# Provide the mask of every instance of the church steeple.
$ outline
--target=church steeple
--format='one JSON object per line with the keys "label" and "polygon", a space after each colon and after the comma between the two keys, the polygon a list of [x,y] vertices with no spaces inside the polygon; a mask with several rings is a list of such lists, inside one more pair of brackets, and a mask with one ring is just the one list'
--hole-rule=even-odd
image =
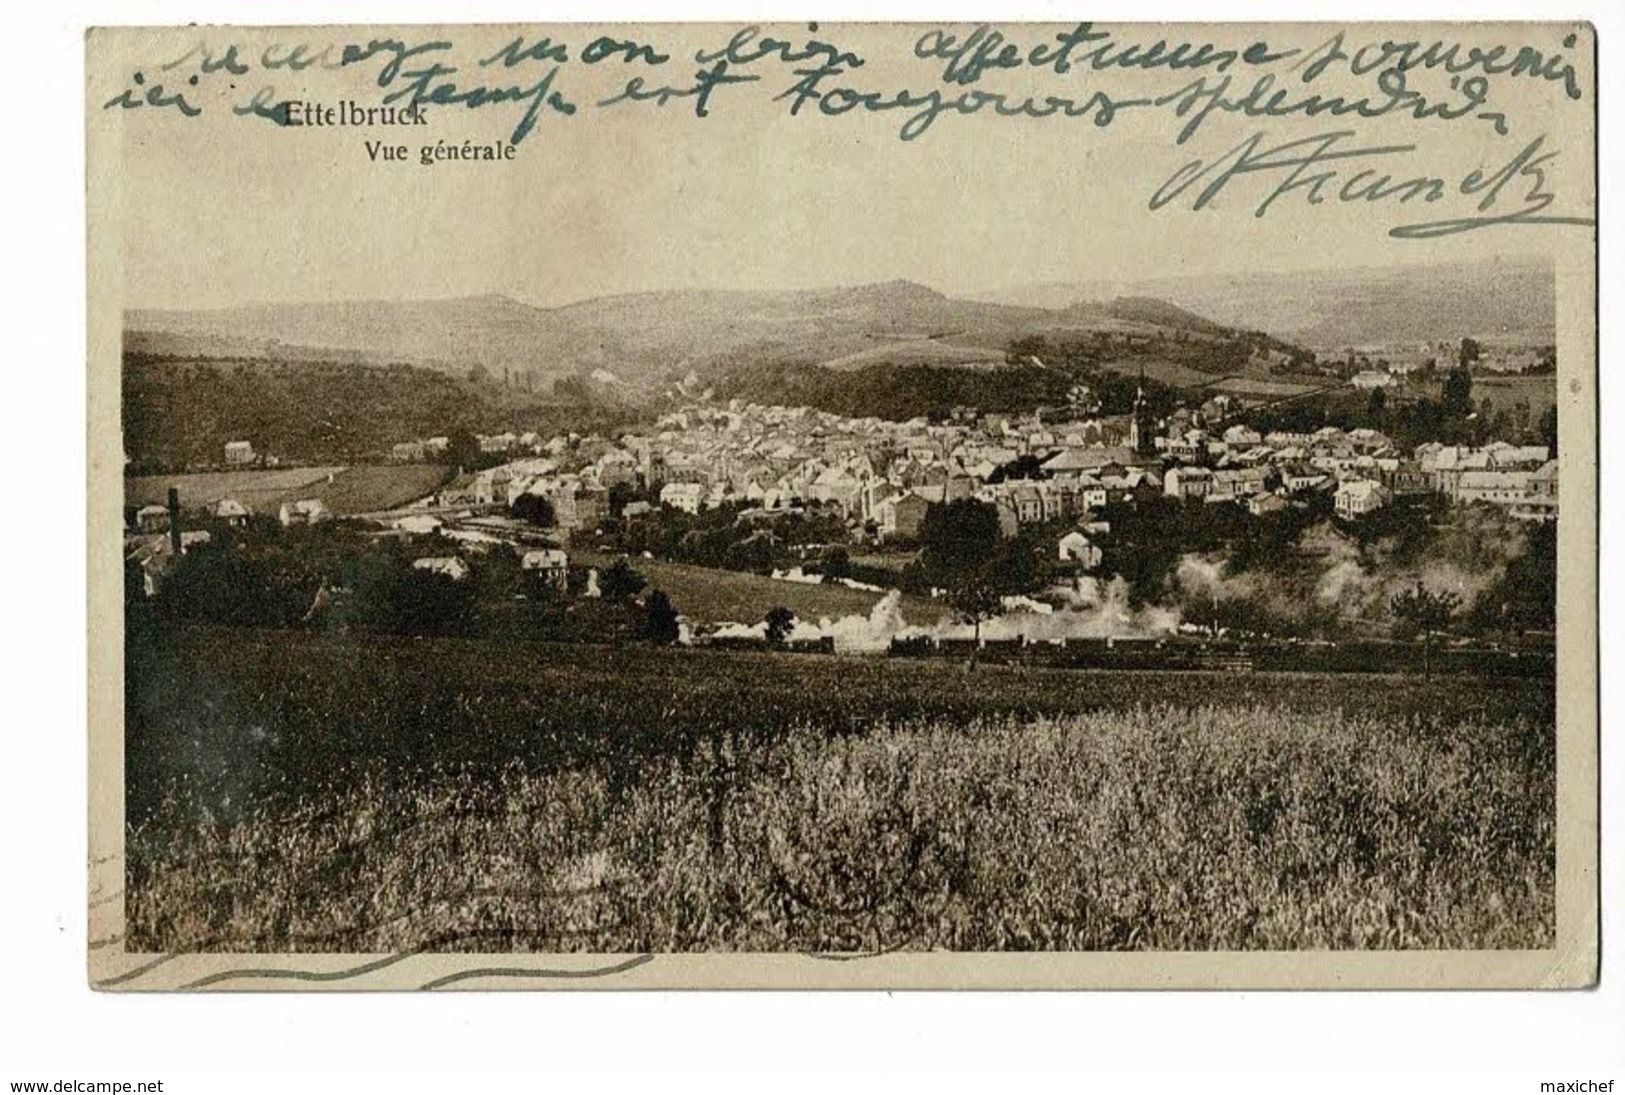
{"label": "church steeple", "polygon": [[1133,406],[1129,434],[1129,445],[1137,455],[1149,455],[1153,447],[1152,431],[1149,413],[1144,394],[1144,370],[1142,365],[1139,371],[1139,381]]}

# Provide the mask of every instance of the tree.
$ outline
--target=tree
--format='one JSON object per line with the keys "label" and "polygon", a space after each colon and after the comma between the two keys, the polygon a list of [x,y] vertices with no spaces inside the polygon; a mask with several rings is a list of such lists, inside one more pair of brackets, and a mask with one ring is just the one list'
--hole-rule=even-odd
{"label": "tree", "polygon": [[389,551],[379,551],[356,560],[352,566],[351,591],[344,604],[343,623],[373,633],[408,635],[441,635],[461,632],[469,620],[474,606],[474,583],[468,579],[457,580],[447,575],[415,568],[405,559]]}
{"label": "tree", "polygon": [[845,547],[837,545],[829,549],[825,554],[822,561],[822,572],[826,580],[833,581],[851,577],[852,571],[852,565],[849,553]]}
{"label": "tree", "polygon": [[644,636],[648,641],[665,645],[676,643],[680,637],[679,615],[669,598],[662,590],[654,589],[644,603]]}
{"label": "tree", "polygon": [[196,545],[176,560],[160,585],[156,605],[159,616],[170,619],[201,621],[228,626],[253,627],[287,627],[297,621],[310,603],[311,591],[278,575],[263,557],[223,544]]}
{"label": "tree", "polygon": [[919,534],[921,548],[918,565],[922,578],[932,585],[952,587],[967,573],[980,571],[997,549],[1001,538],[998,513],[993,505],[976,499],[964,498],[942,505],[932,505],[926,510]]}
{"label": "tree", "polygon": [[988,478],[988,483],[997,483],[1013,480],[1024,480],[1045,478],[1042,467],[1044,460],[1038,455],[1029,453],[1020,455],[1013,460],[994,469]]}
{"label": "tree", "polygon": [[625,559],[618,559],[612,565],[600,572],[599,587],[602,598],[608,601],[623,601],[632,599],[646,587],[647,581],[643,574],[631,567]]}
{"label": "tree", "polygon": [[1458,362],[1463,370],[1481,359],[1481,345],[1476,339],[1469,337],[1463,337],[1460,343],[1458,353]]}
{"label": "tree", "polygon": [[1558,414],[1556,405],[1552,404],[1542,412],[1539,422],[1539,431],[1542,442],[1546,445],[1551,456],[1556,458],[1558,450]]}
{"label": "tree", "polygon": [[513,500],[510,508],[513,517],[527,522],[538,527],[549,528],[556,524],[556,514],[551,501],[543,495],[525,492]]}
{"label": "tree", "polygon": [[455,430],[449,435],[446,453],[447,462],[465,470],[475,469],[481,464],[484,457],[477,439],[473,433],[467,430]]}
{"label": "tree", "polygon": [[783,606],[775,606],[769,610],[765,617],[765,637],[768,644],[775,647],[785,645],[797,619],[791,610]]}
{"label": "tree", "polygon": [[1471,393],[1472,389],[1472,381],[1470,373],[1466,365],[1461,365],[1448,371],[1443,382],[1441,400],[1443,409],[1447,417],[1459,419],[1464,418],[1472,411]]}
{"label": "tree", "polygon": [[980,643],[980,629],[984,621],[998,614],[1002,606],[1002,598],[996,585],[980,570],[963,576],[949,588],[947,600],[958,619],[973,626],[973,645],[970,662],[971,666],[975,666]]}
{"label": "tree", "polygon": [[1423,647],[1424,676],[1430,676],[1430,651],[1433,634],[1447,628],[1460,603],[1459,597],[1451,591],[1429,591],[1419,578],[1414,587],[1394,595],[1390,601],[1390,609],[1394,617],[1395,636],[1404,639],[1420,637]]}
{"label": "tree", "polygon": [[1381,388],[1374,388],[1369,397],[1368,402],[1367,413],[1373,424],[1379,427],[1384,424],[1387,399],[1385,390]]}

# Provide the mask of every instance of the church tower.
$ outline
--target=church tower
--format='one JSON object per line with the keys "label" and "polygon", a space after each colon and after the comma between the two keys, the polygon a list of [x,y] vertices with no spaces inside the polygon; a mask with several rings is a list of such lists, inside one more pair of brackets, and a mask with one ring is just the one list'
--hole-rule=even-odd
{"label": "church tower", "polygon": [[1144,456],[1151,455],[1154,449],[1153,428],[1149,411],[1144,395],[1144,373],[1142,365],[1140,372],[1140,380],[1133,406],[1129,434],[1129,443],[1136,455]]}

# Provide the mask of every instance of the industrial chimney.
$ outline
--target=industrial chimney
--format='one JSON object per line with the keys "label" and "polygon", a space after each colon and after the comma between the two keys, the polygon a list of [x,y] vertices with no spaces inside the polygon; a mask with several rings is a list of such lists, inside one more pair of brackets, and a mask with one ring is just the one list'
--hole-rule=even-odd
{"label": "industrial chimney", "polygon": [[171,486],[168,490],[167,501],[170,545],[173,556],[177,558],[182,554],[182,537],[179,495],[178,488]]}

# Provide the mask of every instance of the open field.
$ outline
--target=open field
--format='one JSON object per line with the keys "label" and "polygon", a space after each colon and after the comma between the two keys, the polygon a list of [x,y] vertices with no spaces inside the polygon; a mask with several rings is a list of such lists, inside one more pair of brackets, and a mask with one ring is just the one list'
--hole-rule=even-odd
{"label": "open field", "polygon": [[1553,928],[1553,698],[1549,681],[983,670],[897,660],[434,640],[351,639],[302,633],[190,630],[136,639],[129,668],[127,946],[142,950],[309,950],[1074,949],[1550,946]]}
{"label": "open field", "polygon": [[1527,402],[1530,407],[1530,419],[1535,422],[1555,403],[1557,394],[1555,376],[1496,376],[1479,372],[1473,379],[1472,395],[1476,399],[1490,399],[1496,410],[1509,410],[1519,402]]}
{"label": "open field", "polygon": [[1266,402],[1296,396],[1306,395],[1319,389],[1336,386],[1334,381],[1325,380],[1315,385],[1277,380],[1269,380],[1234,376],[1225,378],[1209,386],[1205,391],[1212,394],[1228,394],[1239,398],[1248,403]]}
{"label": "open field", "polygon": [[267,470],[253,469],[160,476],[130,477],[125,480],[125,497],[128,505],[165,504],[169,487],[179,488],[181,506],[189,509],[211,506],[225,498],[235,498],[256,509],[272,508],[292,496],[305,497],[304,488],[346,470],[338,465]]}
{"label": "open field", "polygon": [[233,471],[129,478],[125,480],[126,502],[132,505],[163,504],[170,486],[178,487],[183,508],[208,508],[224,498],[235,498],[259,513],[274,512],[282,503],[318,497],[337,515],[374,512],[399,507],[433,492],[449,477],[450,469],[441,465],[402,464]]}
{"label": "open field", "polygon": [[1177,389],[1202,388],[1217,379],[1216,375],[1174,361],[1162,360],[1125,359],[1120,361],[1103,362],[1099,368],[1129,376],[1138,376],[1142,371],[1147,378]]}
{"label": "open field", "polygon": [[[867,614],[884,595],[833,584],[809,584],[776,580],[756,574],[647,559],[635,558],[628,562],[648,579],[650,586],[665,591],[682,614],[691,621],[707,623],[732,622],[751,624],[758,622],[775,606],[785,606],[799,617],[811,621]],[[948,612],[944,605],[917,595],[904,595],[900,606],[910,623],[930,624]],[[612,557],[588,551],[572,551],[572,560],[586,566],[606,567],[614,561]]]}
{"label": "open field", "polygon": [[877,345],[822,362],[823,367],[838,370],[859,369],[873,364],[888,363],[898,365],[948,365],[975,366],[1004,363],[1005,350],[981,346],[962,346],[934,338],[915,339],[891,339],[880,341]]}

